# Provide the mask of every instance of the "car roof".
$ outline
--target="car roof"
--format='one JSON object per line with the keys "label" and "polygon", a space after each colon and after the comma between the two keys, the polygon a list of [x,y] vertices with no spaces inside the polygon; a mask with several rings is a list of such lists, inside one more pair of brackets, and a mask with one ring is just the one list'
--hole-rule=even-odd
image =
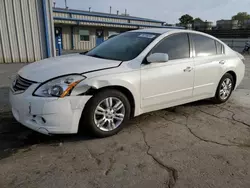
{"label": "car roof", "polygon": [[208,36],[211,36],[202,32],[190,30],[184,29],[167,28],[150,28],[148,29],[143,29],[133,30],[129,32],[138,32],[153,33],[162,34],[170,32],[175,33],[183,32],[192,33],[200,34]]}
{"label": "car roof", "polygon": [[130,32],[137,32],[154,33],[159,34],[161,35],[165,33],[171,32],[171,34],[176,33],[190,33],[202,35],[213,39],[217,41],[221,41],[219,42],[225,45],[227,45],[224,42],[217,38],[213,36],[203,32],[191,30],[184,29],[166,28],[150,28],[148,29],[141,29],[129,31]]}
{"label": "car roof", "polygon": [[177,29],[163,28],[150,28],[146,29],[143,29],[133,30],[129,32],[141,32],[156,33],[161,34],[172,31],[181,31],[185,29]]}

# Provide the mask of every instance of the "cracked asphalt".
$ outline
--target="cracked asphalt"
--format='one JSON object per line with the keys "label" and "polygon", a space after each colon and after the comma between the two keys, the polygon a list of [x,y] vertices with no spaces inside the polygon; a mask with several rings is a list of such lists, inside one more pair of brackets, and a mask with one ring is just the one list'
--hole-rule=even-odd
{"label": "cracked asphalt", "polygon": [[231,188],[250,188],[250,182],[250,61],[250,57],[246,57],[246,74],[244,80],[226,104],[214,105],[208,100],[201,101],[150,113],[132,119],[123,131],[112,137],[101,139],[90,138],[87,134],[71,135],[61,135],[50,137],[36,133],[22,126],[13,119],[8,102],[8,78],[24,64],[0,65],[0,188],[10,188],[14,187],[23,188],[31,187],[38,188],[76,187],[83,188],[109,188],[114,187],[123,188],[169,188],[176,187],[181,188],[185,187],[196,188],[224,187]]}

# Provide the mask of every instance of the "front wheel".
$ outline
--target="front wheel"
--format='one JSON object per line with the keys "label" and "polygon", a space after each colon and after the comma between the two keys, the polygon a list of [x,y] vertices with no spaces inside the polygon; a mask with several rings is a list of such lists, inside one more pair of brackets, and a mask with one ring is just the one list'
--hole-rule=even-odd
{"label": "front wheel", "polygon": [[130,104],[126,96],[121,92],[117,90],[113,89],[106,89],[99,92],[93,96],[87,104],[84,110],[83,115],[83,122],[90,130],[95,136],[100,137],[104,137],[111,136],[119,132],[123,128],[124,124],[129,118],[131,109]]}
{"label": "front wheel", "polygon": [[217,88],[217,90],[214,98],[213,99],[214,102],[218,104],[223,103],[227,101],[231,95],[234,87],[235,82],[232,75],[228,73],[226,73],[221,79]]}

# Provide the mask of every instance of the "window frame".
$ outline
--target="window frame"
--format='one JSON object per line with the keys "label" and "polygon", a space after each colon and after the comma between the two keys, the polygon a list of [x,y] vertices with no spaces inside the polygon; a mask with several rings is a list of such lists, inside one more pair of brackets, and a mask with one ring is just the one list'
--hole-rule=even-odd
{"label": "window frame", "polygon": [[[90,42],[90,30],[86,29],[83,29],[79,28],[79,41],[82,42]],[[81,40],[81,36],[80,32],[81,30],[88,31],[88,35],[87,35],[81,35],[85,37],[86,36],[88,37],[88,40]]]}
{"label": "window frame", "polygon": [[[215,39],[216,51],[217,55],[223,55],[225,54],[225,47],[224,46],[220,41],[216,40]],[[218,49],[217,43],[219,43],[222,47],[222,53],[220,54],[218,54],[217,48]]]}
{"label": "window frame", "polygon": [[153,53],[151,52],[165,40],[175,35],[182,34],[186,34],[188,39],[189,49],[189,56],[188,58],[174,59],[168,61],[170,61],[183,60],[192,58],[193,50],[193,48],[191,44],[191,40],[189,36],[189,33],[187,32],[181,32],[177,33],[173,33],[168,35],[163,38],[153,47],[152,48],[147,54],[142,62],[142,64],[151,64],[147,61],[147,57]]}
{"label": "window frame", "polygon": [[[220,55],[225,55],[225,48],[223,44],[219,41],[211,37],[205,35],[194,33],[188,33],[192,44],[193,54],[192,53],[193,58],[201,58],[208,57],[212,57]],[[196,53],[195,42],[193,36],[194,35],[199,35],[210,39],[214,41],[215,46],[216,54],[208,56],[197,56]],[[217,46],[216,42],[220,43],[222,46],[222,54],[218,54],[217,51]]]}

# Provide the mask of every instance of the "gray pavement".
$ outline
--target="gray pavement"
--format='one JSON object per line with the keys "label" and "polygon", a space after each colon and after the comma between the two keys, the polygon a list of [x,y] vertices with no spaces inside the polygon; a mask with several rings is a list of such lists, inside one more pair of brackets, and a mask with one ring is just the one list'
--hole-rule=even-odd
{"label": "gray pavement", "polygon": [[123,131],[112,137],[101,139],[90,138],[86,135],[61,135],[50,137],[41,135],[23,127],[12,118],[8,103],[8,77],[23,65],[19,64],[9,65],[0,65],[0,169],[0,188],[25,187],[34,187],[38,188],[51,187],[68,187],[91,188],[103,187],[108,188],[114,187],[159,188],[163,187],[194,188],[224,187],[229,188],[250,188],[250,182],[250,62],[250,58],[247,58],[246,67],[247,65],[246,75],[242,83],[225,105],[215,105],[206,100],[146,114],[132,119]]}

